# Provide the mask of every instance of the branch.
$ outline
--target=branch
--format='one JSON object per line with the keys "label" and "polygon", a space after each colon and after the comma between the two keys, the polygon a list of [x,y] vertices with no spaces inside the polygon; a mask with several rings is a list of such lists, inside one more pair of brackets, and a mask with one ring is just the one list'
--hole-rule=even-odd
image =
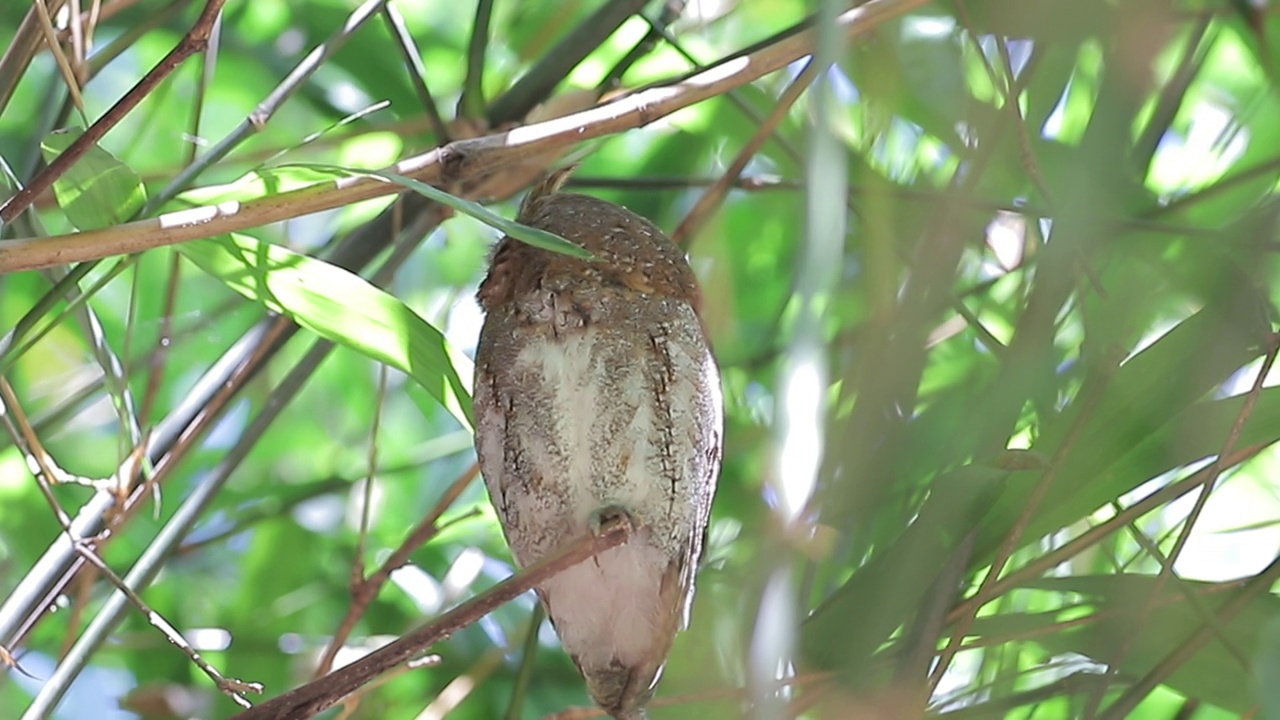
{"label": "branch", "polygon": [[[206,474],[161,529],[125,577],[125,583],[136,592],[154,579],[164,561],[169,557],[260,438],[333,348],[330,342],[317,339],[266,398],[261,411],[213,470]],[[163,429],[152,438],[159,446],[170,445],[156,473],[157,480],[178,461],[212,419],[217,417],[216,405],[225,403],[279,346],[274,338],[286,338],[298,328],[284,317],[267,318],[222,357],[236,366],[225,383],[219,383],[208,409],[183,425],[182,434],[171,443],[155,437],[164,435]],[[119,622],[126,602],[123,593],[113,593],[60,661],[23,716],[24,720],[50,717],[70,685]],[[42,608],[49,604],[48,594],[32,599],[33,591],[67,564],[61,556],[64,551],[55,544],[36,566],[43,572],[29,571],[14,595],[30,586],[20,604],[29,608],[38,599]],[[373,277],[374,284],[385,285],[418,244],[414,241],[398,244]],[[107,509],[95,504],[105,493],[100,493],[77,515],[76,524],[88,517],[100,525]],[[137,509],[135,498],[146,489],[139,486],[127,502],[123,517]],[[222,374],[221,361],[206,373],[206,378]],[[0,608],[0,631],[4,631],[7,604]],[[182,406],[171,415],[178,424],[184,414]],[[250,347],[247,357],[237,348]],[[191,400],[204,391],[198,387]],[[115,502],[111,494],[105,494],[108,501]]]}
{"label": "branch", "polygon": [[[755,80],[812,53],[815,29],[807,29],[746,55],[730,58],[684,79],[666,85],[650,88],[583,112],[479,138],[457,141],[391,166],[388,171],[444,187],[478,177],[519,161],[570,147],[579,142],[647,125],[676,111]],[[157,247],[254,227],[404,191],[401,186],[366,177],[340,179],[257,200],[196,207],[110,228],[51,237],[18,239],[0,245],[0,274],[138,252]],[[840,16],[837,24],[846,35],[857,37],[923,4],[927,0],[873,0]]]}
{"label": "branch", "polygon": [[822,69],[812,58],[800,74],[792,82],[777,101],[775,107],[735,158],[720,178],[703,193],[681,223],[671,234],[670,239],[680,247],[687,248],[692,238],[707,220],[723,203],[732,187],[736,185],[747,165],[755,157],[766,141],[773,137],[775,131],[788,114],[792,106],[807,89]]}
{"label": "branch", "polygon": [[473,463],[470,468],[460,475],[445,491],[436,505],[382,565],[377,571],[367,577],[361,576],[352,586],[353,601],[333,638],[331,639],[316,668],[315,678],[321,678],[329,672],[336,657],[358,620],[366,611],[388,581],[395,570],[407,564],[412,553],[432,539],[439,531],[438,523],[445,511],[449,509],[476,476],[479,470],[478,463]]}
{"label": "branch", "polygon": [[438,642],[564,570],[628,541],[631,533],[630,524],[617,521],[598,534],[585,536],[559,552],[510,577],[489,590],[454,608],[431,623],[332,673],[234,716],[231,720],[303,720],[326,710],[381,674],[412,659]]}

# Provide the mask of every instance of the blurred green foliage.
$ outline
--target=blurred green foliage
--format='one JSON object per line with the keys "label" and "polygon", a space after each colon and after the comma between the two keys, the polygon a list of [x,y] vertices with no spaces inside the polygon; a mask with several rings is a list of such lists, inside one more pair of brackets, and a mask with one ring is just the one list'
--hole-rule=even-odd
{"label": "blurred green foliage", "polygon": [[[653,717],[737,718],[773,698],[799,717],[1118,718],[1277,716],[1276,599],[1280,401],[1272,376],[1253,388],[1275,351],[1280,103],[1276,82],[1280,16],[1272,2],[972,0],[932,3],[850,40],[825,76],[839,109],[826,118],[802,96],[687,247],[704,292],[702,314],[722,365],[727,417],[726,456],[691,628],[678,638]],[[209,275],[182,257],[227,247],[226,238],[99,263],[71,296],[109,278],[81,307],[49,292],[61,274],[30,272],[0,276],[0,324],[38,342],[0,345],[5,376],[46,450],[69,475],[109,479],[135,446],[126,427],[154,428],[176,413],[214,363],[273,309],[287,308],[302,324],[134,513],[117,519],[101,554],[122,575],[239,442],[251,448],[143,597],[226,675],[264,684],[270,697],[305,682],[351,606],[352,567],[378,568],[474,462],[468,430],[438,401],[471,371],[444,343],[470,353],[479,323],[472,296],[496,231],[464,215],[413,229],[411,206],[386,197],[254,229],[234,240],[244,262]],[[362,25],[266,123],[159,211],[266,197],[321,181],[299,163],[376,169],[441,142],[385,17]],[[340,30],[357,3],[345,0],[228,2],[217,41],[203,61],[191,59],[108,134],[92,158],[117,185],[97,198],[155,197],[188,163],[237,127],[309,51]],[[438,663],[393,675],[326,717],[537,718],[588,702],[581,681],[548,627],[530,628],[533,600],[526,595],[437,646]],[[798,66],[590,146],[570,187],[621,203],[672,231],[754,135]],[[846,218],[837,287],[822,299],[821,469],[805,512],[785,519],[778,498],[799,469],[781,465],[788,361],[795,358],[806,278],[805,173],[810,139],[831,131],[848,151]],[[511,560],[480,482],[471,482],[442,518],[441,527],[359,616],[339,662],[399,635],[508,576]],[[801,22],[815,7],[791,0],[690,3],[649,47],[646,20],[633,16],[602,40],[555,90],[558,100],[594,87],[637,47],[641,57],[621,75],[625,89],[668,80],[736,52]],[[60,718],[126,718],[165,705],[178,716],[229,717],[237,708],[133,609],[75,682]],[[95,26],[83,96],[92,123],[183,37],[201,2],[114,3]],[[494,2],[481,87],[491,101],[532,71],[600,2]],[[27,672],[0,669],[0,717],[18,717],[112,587],[83,573],[18,643],[0,637]],[[30,180],[52,131],[80,124],[51,54],[41,50],[0,112],[0,156],[18,181]],[[7,434],[0,452],[0,598],[13,592],[61,530],[22,453]],[[429,0],[392,0],[422,58],[425,83],[447,123],[464,87],[475,8]],[[414,248],[382,294],[337,265],[342,242],[375,227]],[[60,189],[4,230],[6,240],[121,222],[140,205],[81,209]],[[248,429],[319,335],[340,342],[261,435]],[[430,356],[429,372],[392,355],[358,315],[373,306],[407,319],[392,340]],[[0,48],[13,44],[27,4],[0,5]],[[71,483],[50,490],[73,515],[94,490]],[[766,683],[781,656],[800,682],[783,692]],[[780,576],[792,606],[770,604],[764,590]],[[513,218],[513,187],[489,207]],[[367,530],[361,534],[361,504],[373,465]],[[123,386],[113,388],[110,354],[120,358]],[[532,663],[532,685],[516,692],[523,664]],[[382,371],[372,356],[415,372]],[[538,653],[521,652],[532,630]]]}

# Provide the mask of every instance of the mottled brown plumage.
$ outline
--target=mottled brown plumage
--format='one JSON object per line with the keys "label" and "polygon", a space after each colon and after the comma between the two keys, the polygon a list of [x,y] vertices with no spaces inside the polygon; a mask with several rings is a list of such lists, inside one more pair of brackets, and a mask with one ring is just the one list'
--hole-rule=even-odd
{"label": "mottled brown plumage", "polygon": [[628,543],[558,575],[538,589],[564,647],[577,664],[595,701],[618,720],[640,720],[677,632],[685,624],[721,458],[722,406],[718,372],[697,314],[697,282],[680,249],[648,221],[619,206],[588,196],[555,192],[563,174],[532,193],[519,213],[521,222],[559,234],[591,251],[596,258],[589,262],[538,249],[506,236],[499,242],[478,298],[486,314],[477,351],[475,392],[476,438],[482,473],[516,560],[526,566],[618,514],[627,517],[636,529]]}

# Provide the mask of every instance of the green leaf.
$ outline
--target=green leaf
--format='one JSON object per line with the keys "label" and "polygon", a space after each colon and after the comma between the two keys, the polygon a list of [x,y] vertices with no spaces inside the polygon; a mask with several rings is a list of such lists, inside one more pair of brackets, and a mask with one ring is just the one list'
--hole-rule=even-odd
{"label": "green leaf", "polygon": [[330,340],[346,346],[408,374],[469,429],[473,424],[470,396],[455,367],[466,359],[451,348],[442,334],[401,301],[357,275],[323,261],[243,235],[233,235],[181,244],[180,251],[200,268],[227,284],[230,288]]}
{"label": "green leaf", "polygon": [[[1121,673],[1127,677],[1140,678],[1180,647],[1185,640],[1204,626],[1204,619],[1174,583],[1181,583],[1200,596],[1208,609],[1213,613],[1243,589],[1240,582],[1213,583],[1181,580],[1160,582],[1155,576],[1124,574],[1117,575],[1044,578],[1027,583],[1025,587],[1090,598],[1098,605],[1087,621],[1078,621],[1049,634],[1041,633],[1028,638],[1054,654],[1076,652],[1106,664],[1117,659]],[[1245,712],[1260,701],[1249,669],[1241,666],[1241,659],[1251,661],[1264,650],[1262,629],[1273,627],[1280,619],[1280,599],[1264,592],[1256,594],[1231,620],[1221,623],[1222,636],[1216,635],[1169,674],[1163,683],[1185,695],[1236,712]],[[981,622],[975,623],[974,634],[988,632]],[[1159,587],[1159,595],[1152,601],[1153,594]]]}
{"label": "green leaf", "polygon": [[595,257],[584,248],[556,234],[506,219],[480,204],[452,195],[426,183],[395,173],[384,171],[365,171],[334,166],[306,164],[301,166],[321,171],[325,171],[350,176],[369,176],[395,183],[470,216],[531,246],[585,260],[591,260]]}
{"label": "green leaf", "polygon": [[806,619],[800,638],[807,657],[822,668],[841,668],[849,678],[870,677],[867,668],[877,648],[919,608],[922,599],[949,562],[967,562],[967,556],[962,549],[965,537],[976,531],[992,502],[1007,484],[1010,473],[999,468],[969,465],[944,474],[933,483],[933,494],[916,519],[900,536],[856,571],[851,578]]}
{"label": "green leaf", "polygon": [[[146,192],[139,175],[107,151],[95,144],[65,173],[54,182],[55,196],[70,222],[79,230],[91,230],[115,225],[131,219],[146,203]],[[84,132],[79,127],[52,132],[40,143],[45,162],[50,162],[64,152]]]}

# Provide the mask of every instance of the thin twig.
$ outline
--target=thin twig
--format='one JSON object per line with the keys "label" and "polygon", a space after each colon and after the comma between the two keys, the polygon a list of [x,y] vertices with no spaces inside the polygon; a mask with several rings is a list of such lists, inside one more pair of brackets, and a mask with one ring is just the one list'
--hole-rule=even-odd
{"label": "thin twig", "polygon": [[284,516],[297,506],[319,497],[350,489],[353,484],[351,479],[340,477],[321,478],[298,484],[303,490],[283,498],[276,496],[265,498],[251,506],[235,518],[232,524],[209,534],[202,534],[198,527],[192,534],[200,537],[188,539],[174,551],[175,556],[187,556],[195,554],[210,546],[240,534],[259,522]]}
{"label": "thin twig", "polygon": [[1098,374],[1098,383],[1083,400],[1080,410],[1056,451],[1053,460],[1028,497],[1024,507],[1000,545],[991,566],[974,595],[973,612],[965,614],[956,619],[952,633],[943,649],[939,652],[938,661],[928,679],[927,697],[932,697],[983,604],[997,596],[992,589],[1017,547],[1071,453],[1076,449],[1076,444],[1102,398],[1109,376]]}
{"label": "thin twig", "polygon": [[363,581],[365,570],[364,554],[365,554],[373,497],[373,489],[378,463],[378,444],[382,415],[385,410],[387,380],[387,365],[379,364],[378,386],[367,456],[367,472],[362,485],[360,516],[355,555],[352,566],[351,586],[353,590]]}
{"label": "thin twig", "polygon": [[631,533],[630,525],[623,520],[607,526],[597,535],[584,536],[567,547],[512,576],[487,591],[456,607],[426,626],[407,634],[398,640],[340,669],[235,716],[232,720],[304,720],[324,711],[381,674],[426,651],[433,645],[563,571],[627,541]]}
{"label": "thin twig", "polygon": [[785,90],[770,113],[715,184],[702,194],[684,219],[671,235],[671,240],[681,247],[686,247],[691,239],[726,198],[730,189],[736,184],[747,165],[771,137],[776,129],[786,117],[791,107],[806,90],[817,76],[819,68],[811,58],[803,70]]}
{"label": "thin twig", "polygon": [[15,442],[20,447],[27,446],[26,451],[37,467],[35,474],[37,482],[64,533],[80,555],[99,572],[107,577],[147,618],[166,638],[212,679],[218,688],[244,707],[251,706],[242,696],[245,691],[261,692],[261,686],[224,677],[194,650],[167,620],[148,606],[97,554],[90,544],[93,540],[75,535],[70,518],[53,495],[50,485],[59,482],[60,471],[50,466],[48,457],[41,447],[6,378],[0,376],[0,395],[4,403],[4,420],[15,435]]}
{"label": "thin twig", "polygon": [[[1214,635],[1213,628],[1203,624],[1121,695],[1117,700],[1107,707],[1102,720],[1119,720],[1130,717],[1133,710],[1147,695],[1201,649]],[[1221,605],[1216,614],[1217,621],[1222,624],[1228,623],[1241,612],[1257,597],[1267,593],[1280,575],[1280,557],[1272,561],[1265,569],[1253,577],[1239,590],[1235,596]]]}
{"label": "thin twig", "polygon": [[416,44],[402,16],[394,4],[383,5],[382,11],[395,38],[399,49],[410,71],[410,81],[422,104],[428,120],[435,134],[436,143],[443,144],[450,142],[451,138],[447,125],[439,113],[438,107],[426,82],[426,69]]}
{"label": "thin twig", "polygon": [[[707,65],[699,61],[670,31],[663,23],[661,17],[656,23],[646,17],[652,33],[656,33],[673,49],[679,54],[697,71],[705,70]],[[755,107],[745,100],[740,92],[735,89],[727,92],[723,96],[753,124],[758,125],[764,121]],[[784,136],[777,134],[774,138],[785,154],[799,166],[803,166],[804,160],[802,153]],[[775,34],[772,38],[762,42],[759,46],[767,45],[777,40],[812,26],[812,17],[794,26]]]}
{"label": "thin twig", "polygon": [[[168,464],[156,470],[159,478],[181,458],[244,385],[298,328],[284,318],[270,318],[249,331],[207,371],[198,383],[157,428],[147,449],[152,462],[163,458]],[[329,344],[318,343],[299,360],[267,399],[263,411],[211,475],[180,508],[131,571],[129,580],[143,585],[151,581],[162,560],[179,538],[172,531],[195,518],[273,419],[327,354]],[[42,618],[50,616],[45,610],[85,562],[60,533],[36,565],[0,605],[0,642],[13,646]],[[103,643],[124,610],[123,594],[110,597],[41,689],[24,718],[46,717],[56,706],[72,679],[79,673],[91,654]],[[404,238],[373,276],[374,284],[385,284],[426,234],[443,216],[438,206],[425,204],[411,223]],[[114,512],[118,523],[127,521],[141,494],[136,489],[122,514],[113,493],[101,491],[81,507],[73,523],[74,535],[83,537],[99,532],[107,512]],[[381,223],[373,223],[348,237],[329,259],[337,265],[355,269],[366,263],[387,243],[380,237],[388,232]]]}
{"label": "thin twig", "polygon": [[[1113,533],[1117,532],[1144,515],[1171,502],[1204,484],[1211,475],[1207,467],[1181,480],[1154,491],[1104,522],[1094,526],[1065,544],[1033,559],[1008,575],[993,582],[984,598],[975,595],[960,603],[947,616],[948,623],[955,623],[962,617],[973,614],[991,597],[997,597],[1043,574],[1052,568],[1091,548]],[[1226,460],[1226,467],[1237,465],[1254,457],[1274,443],[1267,442],[1250,446],[1236,452]]]}
{"label": "thin twig", "polygon": [[464,82],[464,87],[459,103],[459,117],[470,119],[479,119],[483,116],[486,104],[483,89],[483,80],[489,36],[489,30],[493,4],[492,0],[478,0],[467,55],[467,70]]}
{"label": "thin twig", "polygon": [[[41,10],[34,3],[27,12],[11,39],[0,60],[0,114],[2,114],[40,45],[43,37],[39,27]],[[57,14],[66,0],[46,0],[44,7],[50,15]]]}
{"label": "thin twig", "polygon": [[[65,284],[66,278],[79,277],[77,270],[86,265],[97,265],[100,261],[96,260],[75,267],[36,303],[36,307],[25,315],[13,332],[0,341],[0,373],[8,372],[16,360],[21,357],[46,335],[58,326],[67,315],[79,311],[98,291],[132,264],[132,258],[126,257],[120,259],[103,273],[86,289],[70,297],[65,307],[51,319],[29,336],[25,335],[40,317],[36,312],[36,308],[44,308],[46,313],[67,292],[80,289],[77,284]],[[14,343],[19,339],[24,341],[20,346]],[[32,325],[24,325],[30,319]],[[104,377],[104,386],[107,381]]]}
{"label": "thin twig", "polygon": [[439,520],[458,498],[478,473],[478,465],[474,463],[446,489],[434,507],[374,574],[353,583],[351,590],[353,598],[352,603],[317,665],[313,678],[319,678],[328,673],[337,654],[354,628],[356,623],[389,580],[393,572],[407,563],[412,553],[422,546],[437,534]]}
{"label": "thin twig", "polygon": [[0,408],[0,414],[14,441],[15,445],[23,454],[42,494],[50,506],[59,525],[66,532],[70,533],[71,520],[52,493],[51,486],[60,482],[61,471],[52,462],[38,440],[25,415],[7,378],[0,376],[0,400],[4,404]]}
{"label": "thin twig", "polygon": [[170,259],[169,278],[166,286],[163,310],[161,316],[161,324],[155,347],[149,358],[147,380],[139,415],[139,423],[144,427],[148,427],[153,410],[163,382],[170,348],[173,344],[173,319],[175,312],[179,284],[181,256],[175,253]]}
{"label": "thin twig", "polygon": [[[222,23],[220,18],[214,25],[206,52],[201,55],[199,72],[200,80],[194,87],[195,97],[191,105],[188,129],[188,136],[194,140],[201,138],[201,124],[206,101],[216,73],[218,52],[221,45],[221,33]],[[186,164],[189,165],[195,162],[199,143],[194,141],[187,145]]]}
{"label": "thin twig", "polygon": [[147,619],[150,624],[157,628],[168,641],[182,652],[213,681],[216,687],[240,706],[248,708],[252,705],[243,697],[246,692],[261,694],[263,687],[260,683],[242,681],[224,676],[198,653],[164,617],[154,610],[121,578],[84,542],[76,541],[76,547],[81,556],[110,580]]}
{"label": "thin twig", "polygon": [[80,90],[77,74],[60,46],[51,16],[44,0],[35,0],[33,6],[37,10],[41,28],[46,44],[54,58],[68,91],[71,101],[87,124],[82,96]]}
{"label": "thin twig", "polygon": [[539,632],[545,618],[545,611],[541,603],[537,603],[531,614],[524,644],[521,651],[520,664],[516,674],[505,720],[521,720],[525,701],[532,678],[538,647],[538,640]]}
{"label": "thin twig", "polygon": [[342,47],[357,30],[385,4],[388,0],[366,0],[351,13],[337,30],[322,43],[312,49],[236,128],[184,169],[147,203],[142,211],[143,215],[149,214],[187,188],[201,173],[220,160],[249,137],[262,130],[278,110],[324,62]]}
{"label": "thin twig", "polygon": [[[474,693],[478,685],[485,681],[504,665],[505,657],[500,647],[494,645],[482,657],[468,668],[466,672],[452,679],[419,714],[417,718],[444,718],[454,711],[461,703]],[[370,686],[365,686],[355,697],[365,696]]]}
{"label": "thin twig", "polygon": [[[1213,611],[1193,588],[1172,570],[1174,562],[1160,549],[1161,542],[1152,541],[1135,523],[1129,523],[1127,529],[1140,548],[1159,563],[1163,573],[1166,569],[1174,582],[1175,588],[1185,597],[1191,608],[1207,626],[1212,628],[1225,649],[1237,662],[1243,672],[1250,672],[1253,663],[1248,653],[1237,645],[1215,618]],[[1119,675],[1109,671],[1118,668],[1131,646],[1131,641],[1137,636],[1154,609],[1159,603],[1164,582],[1158,577],[1154,588],[1134,623],[1127,627],[1128,635],[1121,647],[1108,664],[1108,674]],[[1092,716],[1097,712],[1094,705],[1085,716]]]}
{"label": "thin twig", "polygon": [[[1132,644],[1143,630],[1146,619],[1150,617],[1149,608],[1162,593],[1167,582],[1176,578],[1173,570],[1219,478],[1225,467],[1222,463],[1234,451],[1245,424],[1251,416],[1269,374],[1280,351],[1280,335],[1269,338],[1269,347],[1256,377],[1229,430],[1221,448],[1208,470],[1208,476],[1198,489],[1194,502],[1167,557],[1162,559],[1161,568],[1143,612],[1139,613],[1135,623],[1120,643],[1108,666],[1107,674],[1116,675],[1121,663],[1128,654]],[[1094,717],[1103,698],[1101,693],[1095,693],[1090,698],[1086,716]],[[1205,626],[1215,633],[1221,633],[1221,628],[1207,617]],[[1205,607],[1192,601],[1193,608],[1203,613],[1207,611]],[[1107,715],[1114,716],[1114,705],[1108,708]],[[1223,636],[1224,646],[1234,648]],[[1247,660],[1245,664],[1246,671],[1250,664]],[[1178,587],[1184,587],[1179,579]],[[1129,698],[1129,692],[1123,698]]]}
{"label": "thin twig", "polygon": [[600,4],[598,10],[568,33],[527,72],[493,102],[488,113],[488,126],[495,127],[521,120],[539,103],[549,96],[556,86],[565,79],[573,68],[594,51],[630,17],[641,10],[648,0],[616,0]]}

